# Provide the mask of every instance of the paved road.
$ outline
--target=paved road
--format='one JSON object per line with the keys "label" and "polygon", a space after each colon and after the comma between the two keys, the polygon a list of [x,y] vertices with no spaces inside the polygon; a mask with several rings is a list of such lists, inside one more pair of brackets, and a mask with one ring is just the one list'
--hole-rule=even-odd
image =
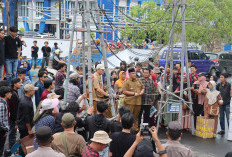
{"label": "paved road", "polygon": [[[204,139],[199,137],[193,136],[188,132],[184,132],[183,135],[183,137],[181,139],[181,143],[185,145],[191,149],[194,153],[194,156],[197,157],[224,157],[227,152],[232,151],[232,142],[228,141],[227,140],[227,132],[224,136],[218,135],[216,136],[218,137],[211,139]],[[159,133],[159,136],[162,143],[165,143],[167,140],[166,136],[165,131],[163,128]]]}

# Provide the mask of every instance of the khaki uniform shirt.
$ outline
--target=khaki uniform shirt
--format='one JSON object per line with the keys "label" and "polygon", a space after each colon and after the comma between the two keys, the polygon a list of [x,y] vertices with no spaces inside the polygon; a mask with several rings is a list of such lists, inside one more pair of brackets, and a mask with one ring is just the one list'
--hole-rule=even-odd
{"label": "khaki uniform shirt", "polygon": [[[122,89],[123,91],[127,91],[132,92],[139,93],[143,90],[142,89],[146,88],[144,86],[140,80],[136,78],[137,79],[133,80],[131,78],[127,79],[126,81],[124,81]],[[142,101],[141,97],[143,96],[136,96],[138,97],[132,96],[126,96],[124,100],[124,103],[130,105],[141,105]]]}
{"label": "khaki uniform shirt", "polygon": [[[68,150],[69,155],[74,155],[72,154],[81,155],[85,149],[86,145],[86,143],[83,137],[80,135],[73,133],[66,133],[64,132],[65,139]],[[52,142],[52,148],[57,151],[67,155],[65,149],[63,142],[61,133],[57,133],[53,135],[54,139]]]}
{"label": "khaki uniform shirt", "polygon": [[94,73],[93,88],[94,92],[93,93],[93,98],[96,98],[101,99],[105,96],[96,90],[99,89],[97,88],[103,89],[102,78],[101,80],[101,75],[100,75],[96,72]]}
{"label": "khaki uniform shirt", "polygon": [[[193,157],[193,154],[191,150],[183,145],[178,141],[166,141],[168,142],[163,145],[163,146],[167,152],[168,157]],[[159,157],[159,155],[157,154],[153,155],[156,157]]]}

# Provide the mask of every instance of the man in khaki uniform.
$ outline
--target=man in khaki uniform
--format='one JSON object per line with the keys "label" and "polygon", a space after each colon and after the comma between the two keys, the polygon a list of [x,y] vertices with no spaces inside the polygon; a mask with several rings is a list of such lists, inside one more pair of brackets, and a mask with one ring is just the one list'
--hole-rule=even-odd
{"label": "man in khaki uniform", "polygon": [[[104,91],[103,86],[102,77],[100,77],[104,74],[105,70],[104,66],[102,64],[98,64],[96,68],[96,72],[92,75],[94,75],[93,86],[93,95],[94,103],[93,101],[94,110],[94,114],[96,114],[97,110],[96,106],[97,102],[98,101],[102,100],[109,96],[109,94]],[[108,110],[110,109],[109,107]]]}
{"label": "man in khaki uniform", "polygon": [[135,119],[135,123],[133,129],[135,129],[135,131],[138,131],[138,127],[139,115],[142,101],[141,97],[144,93],[144,88],[145,88],[141,81],[137,78],[136,77],[136,73],[134,68],[131,68],[128,70],[129,74],[129,79],[126,80],[123,84],[122,91],[123,89],[123,94],[125,94],[126,95],[124,101],[124,106],[128,107],[130,110],[132,114],[134,114]]}

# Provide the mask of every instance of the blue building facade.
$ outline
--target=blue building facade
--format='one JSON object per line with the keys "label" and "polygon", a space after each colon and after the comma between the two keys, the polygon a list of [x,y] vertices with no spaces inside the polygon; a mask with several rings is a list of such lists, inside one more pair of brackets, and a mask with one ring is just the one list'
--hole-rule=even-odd
{"label": "blue building facade", "polygon": [[[34,0],[34,3],[32,3],[32,0],[18,0],[18,29],[22,28],[26,31],[33,31],[35,28],[41,33],[47,32],[56,34],[55,33],[59,32],[59,21],[58,23],[59,15],[59,0]],[[122,20],[118,17],[123,16],[120,12],[124,12],[125,14],[129,14],[131,6],[136,5],[142,4],[142,3],[151,0],[97,0],[101,8],[106,10],[107,15],[108,19],[102,15],[102,21],[107,23],[112,22],[116,27],[119,22],[122,26]],[[72,14],[71,12],[74,7],[75,0],[62,0],[62,17],[63,19],[68,17],[72,18]],[[104,34],[104,38],[110,41],[117,41],[120,32],[117,30],[114,31],[110,26],[104,26],[105,31],[110,31],[111,33]],[[14,25],[14,0],[10,0],[10,3],[11,25]],[[159,5],[165,4],[165,0],[153,0]],[[4,8],[4,20],[6,23],[6,8]],[[82,0],[78,0],[78,7],[81,8]],[[64,27],[68,28],[71,26],[66,23]],[[92,0],[91,3],[93,4],[91,6],[93,10],[94,5]],[[97,33],[95,38],[99,38],[99,34]],[[4,4],[8,0],[3,0]],[[96,27],[93,24],[92,28]],[[124,23],[126,23],[125,18],[124,19]],[[55,35],[58,36],[60,35]]]}

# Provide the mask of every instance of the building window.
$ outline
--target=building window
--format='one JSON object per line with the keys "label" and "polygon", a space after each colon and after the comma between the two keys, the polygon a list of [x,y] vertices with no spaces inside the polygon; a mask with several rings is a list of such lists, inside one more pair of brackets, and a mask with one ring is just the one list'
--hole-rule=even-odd
{"label": "building window", "polygon": [[118,10],[118,17],[120,20],[124,20],[125,18],[124,19],[126,12],[126,8],[124,7],[119,7]]}
{"label": "building window", "polygon": [[28,17],[29,11],[28,7],[29,5],[28,4],[30,3],[26,2],[18,2],[18,16]]}
{"label": "building window", "polygon": [[44,7],[44,2],[36,2],[36,17],[43,17]]}

